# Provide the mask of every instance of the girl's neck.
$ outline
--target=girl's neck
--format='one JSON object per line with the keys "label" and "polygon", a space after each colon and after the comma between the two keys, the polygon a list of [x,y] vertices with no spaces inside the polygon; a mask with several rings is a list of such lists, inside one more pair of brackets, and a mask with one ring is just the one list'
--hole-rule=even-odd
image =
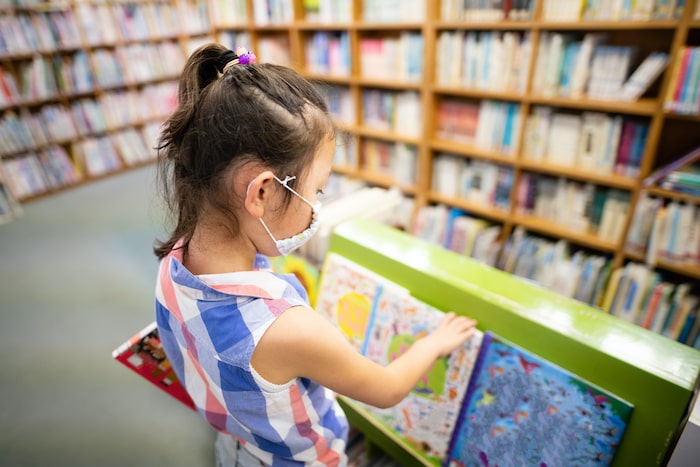
{"label": "girl's neck", "polygon": [[256,252],[254,245],[243,236],[233,237],[228,229],[222,228],[204,228],[198,227],[189,243],[187,254],[184,260],[184,265],[191,273],[196,275],[235,272],[253,270]]}

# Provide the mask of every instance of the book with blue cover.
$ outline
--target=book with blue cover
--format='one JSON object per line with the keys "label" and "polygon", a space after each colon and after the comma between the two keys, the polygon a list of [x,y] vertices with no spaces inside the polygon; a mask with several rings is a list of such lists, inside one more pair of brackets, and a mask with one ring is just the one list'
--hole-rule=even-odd
{"label": "book with blue cover", "polygon": [[606,466],[611,464],[633,412],[633,406],[620,398],[545,360],[513,344],[491,332],[485,331],[478,360],[463,403],[457,426],[454,431],[444,465],[451,467],[500,465],[547,466],[571,465],[584,466]]}

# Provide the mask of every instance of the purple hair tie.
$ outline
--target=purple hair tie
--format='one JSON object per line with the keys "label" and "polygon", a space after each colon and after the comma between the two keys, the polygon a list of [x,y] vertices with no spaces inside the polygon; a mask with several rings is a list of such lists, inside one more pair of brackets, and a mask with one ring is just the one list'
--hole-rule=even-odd
{"label": "purple hair tie", "polygon": [[258,62],[257,61],[257,58],[253,52],[246,49],[242,47],[238,47],[235,52],[229,50],[223,53],[222,58],[227,59],[226,63],[222,70],[222,73],[225,73],[229,67],[239,64],[244,65]]}
{"label": "purple hair tie", "polygon": [[242,64],[257,63],[257,58],[253,52],[246,49],[242,47],[238,47],[235,52],[238,57],[239,63]]}

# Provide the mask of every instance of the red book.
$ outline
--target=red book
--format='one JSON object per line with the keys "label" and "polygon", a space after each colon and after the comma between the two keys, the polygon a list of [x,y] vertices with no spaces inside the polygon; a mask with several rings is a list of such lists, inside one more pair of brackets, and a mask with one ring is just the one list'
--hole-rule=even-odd
{"label": "red book", "polygon": [[635,129],[635,124],[630,121],[624,121],[622,130],[615,164],[614,173],[618,175],[625,175],[627,165],[630,159],[630,152],[631,152],[634,139]]}
{"label": "red book", "polygon": [[685,87],[689,72],[688,66],[690,62],[693,52],[693,47],[684,47],[680,49],[681,59],[679,73],[677,77],[677,82],[675,85],[673,99],[673,105],[676,106],[681,103],[682,99],[681,99],[683,88]]}
{"label": "red book", "polygon": [[194,410],[194,403],[174,372],[163,350],[155,322],[153,322],[114,350],[112,354],[113,358],[185,405]]}

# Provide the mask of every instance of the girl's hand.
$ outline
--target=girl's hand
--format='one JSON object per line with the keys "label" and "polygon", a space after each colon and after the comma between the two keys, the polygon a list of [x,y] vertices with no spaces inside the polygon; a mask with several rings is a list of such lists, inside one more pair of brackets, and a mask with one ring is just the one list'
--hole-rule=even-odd
{"label": "girl's hand", "polygon": [[476,320],[463,316],[459,316],[453,312],[447,312],[439,326],[430,334],[424,338],[430,340],[430,344],[436,349],[439,358],[444,357],[448,355],[473,335],[475,331]]}

